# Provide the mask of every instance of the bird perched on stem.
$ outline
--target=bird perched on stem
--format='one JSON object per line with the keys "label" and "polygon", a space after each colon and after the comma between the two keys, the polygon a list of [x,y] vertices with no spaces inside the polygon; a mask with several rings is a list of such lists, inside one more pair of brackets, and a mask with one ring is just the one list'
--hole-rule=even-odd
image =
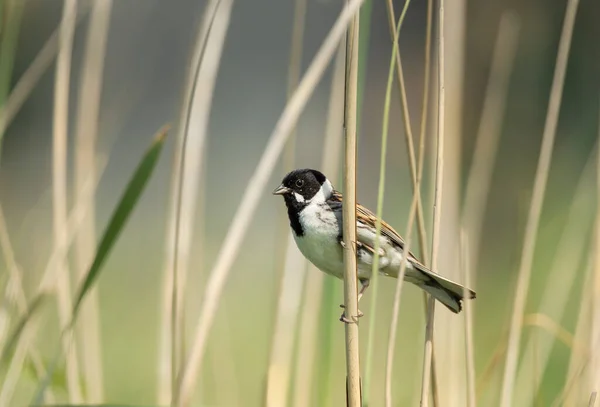
{"label": "bird perched on stem", "polygon": [[[297,169],[287,174],[280,185],[273,191],[273,195],[280,195],[284,198],[293,235],[298,248],[303,255],[320,270],[341,279],[344,273],[342,222],[342,196],[321,172],[311,169]],[[427,292],[456,314],[461,311],[464,292],[464,287],[429,270],[409,252],[404,280],[419,287]],[[376,243],[376,216],[364,206],[357,204],[357,239],[356,246],[358,279],[361,286],[358,296],[359,301],[367,288],[371,277]],[[394,229],[382,220],[379,241],[379,272],[384,275],[397,278],[404,253],[404,240]],[[475,298],[475,291],[467,290],[470,298]],[[346,320],[342,314],[341,320]]]}

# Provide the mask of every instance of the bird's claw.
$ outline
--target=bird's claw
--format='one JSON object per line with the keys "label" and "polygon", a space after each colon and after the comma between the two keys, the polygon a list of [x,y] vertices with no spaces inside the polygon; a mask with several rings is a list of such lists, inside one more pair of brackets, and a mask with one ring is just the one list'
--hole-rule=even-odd
{"label": "bird's claw", "polygon": [[[350,319],[345,316],[345,311],[340,317],[340,321],[342,322],[349,323],[353,323],[357,322],[358,318],[360,318],[364,316],[364,314],[362,311],[358,310],[357,316],[352,319]],[[345,309],[345,305],[344,304],[340,304],[340,307],[344,309]]]}

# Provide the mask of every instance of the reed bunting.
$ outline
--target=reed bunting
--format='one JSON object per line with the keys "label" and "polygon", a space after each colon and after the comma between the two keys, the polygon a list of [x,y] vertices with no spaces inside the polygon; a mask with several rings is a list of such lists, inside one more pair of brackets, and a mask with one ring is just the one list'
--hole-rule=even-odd
{"label": "reed bunting", "polygon": [[[321,172],[311,169],[297,169],[287,174],[280,185],[273,191],[273,195],[282,195],[286,204],[290,224],[296,244],[301,253],[320,270],[341,279],[344,273],[342,223],[342,196]],[[462,308],[461,303],[464,293],[464,287],[429,270],[409,251],[404,280],[416,285],[427,292],[453,312],[458,314]],[[361,287],[357,297],[359,301],[369,284],[372,273],[372,266],[375,250],[376,228],[376,216],[368,209],[357,203],[357,273]],[[404,253],[404,240],[394,229],[382,220],[379,241],[379,272],[384,275],[397,278]],[[469,298],[475,298],[475,291],[467,290]],[[348,322],[343,314],[341,319]]]}

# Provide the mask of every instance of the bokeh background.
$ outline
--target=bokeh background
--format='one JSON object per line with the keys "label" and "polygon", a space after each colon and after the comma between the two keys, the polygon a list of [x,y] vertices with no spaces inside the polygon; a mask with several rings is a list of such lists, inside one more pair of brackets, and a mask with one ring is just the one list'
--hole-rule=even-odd
{"label": "bokeh background", "polygon": [[[463,72],[449,77],[462,96],[448,96],[450,116],[461,121],[449,137],[457,137],[457,203],[462,206],[500,18],[504,10],[514,10],[520,21],[518,45],[502,123],[498,154],[489,191],[473,284],[479,294],[474,304],[475,364],[481,405],[495,405],[504,362],[490,362],[506,338],[523,238],[566,1],[558,0],[503,1],[465,0],[463,45],[447,40],[447,56],[462,49]],[[192,226],[194,235],[185,295],[187,342],[191,342],[207,278],[236,209],[275,124],[285,105],[294,1],[253,0],[234,3],[211,108],[199,211]],[[205,5],[202,1],[121,0],[113,2],[104,62],[97,146],[98,156],[108,160],[95,194],[97,234],[101,233],[127,182],[157,129],[167,122],[177,123],[191,51]],[[108,260],[98,282],[105,400],[145,406],[156,404],[159,335],[168,212],[176,137],[172,132],[145,193]],[[594,0],[580,0],[528,297],[526,313],[544,312],[539,308],[566,223],[578,221],[576,245],[584,248],[574,263],[560,271],[565,280],[574,282],[562,317],[555,322],[573,336],[582,301],[584,274],[590,257],[596,204],[594,165],[600,113],[600,3]],[[281,274],[277,259],[284,247],[279,226],[284,212],[282,200],[271,195],[268,189],[260,203],[228,281],[210,337],[198,392],[197,406],[262,406]],[[0,157],[0,200],[27,294],[34,291],[52,249],[52,111],[55,67],[52,63],[6,131]],[[358,200],[369,208],[376,208],[384,95],[391,51],[385,3],[373,0],[358,148]],[[396,405],[417,405],[425,321],[420,290],[405,285],[400,316],[400,336],[397,344],[394,393]],[[393,86],[384,218],[403,234],[412,194],[397,86]],[[60,23],[63,2],[55,0],[24,0],[10,84],[14,86]],[[400,38],[410,111],[416,138],[421,107],[427,2],[419,0],[411,3]],[[313,94],[298,124],[295,145],[295,166],[320,168],[332,73],[331,66]],[[341,10],[340,0],[308,0],[301,70],[307,67]],[[372,405],[383,405],[384,364],[394,280],[382,279],[379,288]],[[335,323],[319,341],[330,352],[329,405],[344,405],[344,325]],[[534,405],[550,405],[562,391],[572,350],[560,341],[554,344]],[[73,130],[89,17],[85,14],[75,29],[71,75],[69,177],[72,181],[75,156]],[[49,362],[60,336],[54,306],[47,307],[35,345]],[[427,224],[430,230],[434,144],[429,141],[423,190]],[[337,323],[343,283],[327,279],[330,309],[322,311]],[[24,371],[13,406],[29,402],[36,380]],[[539,327],[526,325],[522,341],[552,334]],[[370,294],[362,302],[361,334],[367,335]],[[268,187],[276,187],[287,169],[278,164]],[[568,216],[578,183],[583,184],[574,218]],[[442,246],[457,248],[458,235],[443,234]],[[320,375],[315,372],[311,405],[317,405]],[[0,281],[6,286],[6,263],[0,259]],[[58,379],[54,389],[60,400],[66,397]],[[4,302],[4,312],[14,315],[14,309]],[[317,372],[324,357],[318,357],[314,365]],[[448,321],[461,321],[463,316],[449,316]],[[397,14],[404,3],[394,0]]]}

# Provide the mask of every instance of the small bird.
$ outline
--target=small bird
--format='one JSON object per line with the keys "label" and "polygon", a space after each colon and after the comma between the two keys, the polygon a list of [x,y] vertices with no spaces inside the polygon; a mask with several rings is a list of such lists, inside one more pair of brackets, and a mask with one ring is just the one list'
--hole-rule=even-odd
{"label": "small bird", "polygon": [[[336,190],[323,173],[313,169],[298,169],[286,174],[280,186],[273,191],[273,195],[280,195],[284,198],[293,235],[298,248],[307,259],[323,272],[342,279],[344,272],[343,250],[342,195]],[[464,295],[464,287],[429,270],[409,251],[404,279],[426,291],[454,313],[459,313],[462,308],[461,302]],[[376,216],[368,209],[357,203],[357,239],[356,246],[358,279],[361,286],[358,296],[359,301],[369,285],[372,274],[372,266],[375,252],[376,226]],[[392,227],[382,220],[379,241],[379,273],[397,279],[404,254],[404,240]],[[475,291],[467,290],[469,298],[475,298]],[[349,322],[343,313],[341,320]],[[363,314],[359,311],[359,318]]]}

